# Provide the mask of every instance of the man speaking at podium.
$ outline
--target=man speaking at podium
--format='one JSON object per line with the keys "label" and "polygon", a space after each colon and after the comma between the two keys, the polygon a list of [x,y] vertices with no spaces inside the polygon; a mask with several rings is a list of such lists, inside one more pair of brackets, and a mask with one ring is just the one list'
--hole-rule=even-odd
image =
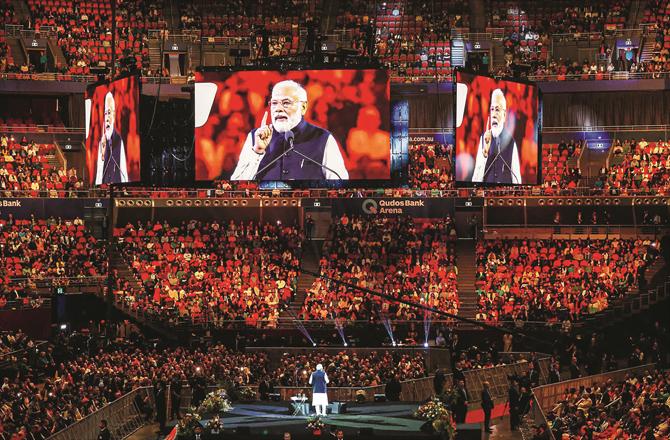
{"label": "man speaking at podium", "polygon": [[486,131],[480,138],[473,175],[472,182],[522,184],[520,169],[519,152],[516,144],[510,133],[504,129],[507,115],[506,99],[501,89],[495,89],[491,94],[490,114],[487,120]]}
{"label": "man speaking at podium", "polygon": [[268,113],[264,114],[260,127],[253,130],[249,133],[242,148],[237,166],[232,175],[230,180],[312,180],[335,179],[344,180],[349,178],[338,143],[330,132],[305,121],[304,116],[307,110],[307,93],[301,85],[289,79],[275,84],[269,104],[271,121],[267,121]]}

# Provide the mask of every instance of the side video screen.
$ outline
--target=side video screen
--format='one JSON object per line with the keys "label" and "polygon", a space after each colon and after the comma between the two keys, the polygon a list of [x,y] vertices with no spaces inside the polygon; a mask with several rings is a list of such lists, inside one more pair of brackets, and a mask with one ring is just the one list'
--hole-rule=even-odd
{"label": "side video screen", "polygon": [[494,185],[533,185],[541,183],[541,98],[539,88],[535,85],[528,83],[497,79],[458,71],[456,75],[456,123],[455,136],[456,182],[465,185],[489,184]]}
{"label": "side video screen", "polygon": [[135,182],[140,181],[140,146],[139,123],[139,79],[134,75],[88,89],[85,96],[86,160],[89,184],[94,185]]}

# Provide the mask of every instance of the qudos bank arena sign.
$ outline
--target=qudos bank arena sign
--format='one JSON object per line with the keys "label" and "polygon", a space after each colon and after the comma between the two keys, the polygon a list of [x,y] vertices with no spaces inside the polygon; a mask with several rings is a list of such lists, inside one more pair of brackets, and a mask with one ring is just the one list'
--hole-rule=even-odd
{"label": "qudos bank arena sign", "polygon": [[440,218],[453,213],[454,207],[453,199],[431,198],[420,199],[418,198],[382,198],[346,199],[331,199],[331,204],[333,212],[337,214],[363,215],[378,216],[401,216],[406,215],[414,217],[431,218]]}

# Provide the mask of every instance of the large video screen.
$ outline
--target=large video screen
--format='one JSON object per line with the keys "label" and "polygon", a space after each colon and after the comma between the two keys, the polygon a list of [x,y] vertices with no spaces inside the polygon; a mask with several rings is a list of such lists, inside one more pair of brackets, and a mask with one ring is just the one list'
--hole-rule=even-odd
{"label": "large video screen", "polygon": [[281,72],[273,71],[198,72],[196,76],[195,95],[195,171],[197,180],[248,180],[269,181],[382,180],[391,178],[390,123],[390,84],[387,70],[308,70]]}
{"label": "large video screen", "polygon": [[455,148],[455,170],[457,183],[476,185],[483,184],[532,185],[541,183],[541,98],[539,88],[535,85],[529,83],[498,79],[457,71],[456,75]]}
{"label": "large video screen", "polygon": [[139,113],[139,80],[137,76],[131,76],[95,86],[86,91],[85,99],[86,161],[90,185],[136,182],[140,180],[140,156]]}

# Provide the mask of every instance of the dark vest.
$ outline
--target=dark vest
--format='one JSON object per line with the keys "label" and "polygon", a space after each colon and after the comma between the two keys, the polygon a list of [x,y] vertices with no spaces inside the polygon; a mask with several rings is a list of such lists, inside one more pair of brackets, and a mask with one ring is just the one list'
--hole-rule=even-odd
{"label": "dark vest", "polygon": [[[491,148],[486,162],[485,173],[483,181],[489,183],[513,183],[511,170],[513,153],[514,142],[513,138],[504,136],[504,132],[498,139],[492,137]],[[500,150],[500,156],[497,155]]]}
{"label": "dark vest", "polygon": [[[257,180],[320,180],[325,179],[325,173],[322,167],[293,152],[289,153],[270,166],[268,169],[257,175]],[[303,118],[300,123],[292,129],[294,136],[294,146],[296,150],[309,157],[319,164],[323,163],[326,143],[330,135],[328,131],[308,123]],[[274,131],[265,155],[259,165],[258,170],[261,170],[289,148],[289,144],[284,138],[284,134]],[[255,128],[252,132],[252,140],[255,133]]]}
{"label": "dark vest", "polygon": [[105,150],[104,159],[104,166],[103,170],[102,183],[121,183],[121,168],[120,170],[121,160],[120,156],[122,140],[120,136],[115,129],[112,134],[110,142],[109,141]]}
{"label": "dark vest", "polygon": [[321,370],[316,370],[312,375],[312,379],[313,393],[326,393],[325,371]]}

